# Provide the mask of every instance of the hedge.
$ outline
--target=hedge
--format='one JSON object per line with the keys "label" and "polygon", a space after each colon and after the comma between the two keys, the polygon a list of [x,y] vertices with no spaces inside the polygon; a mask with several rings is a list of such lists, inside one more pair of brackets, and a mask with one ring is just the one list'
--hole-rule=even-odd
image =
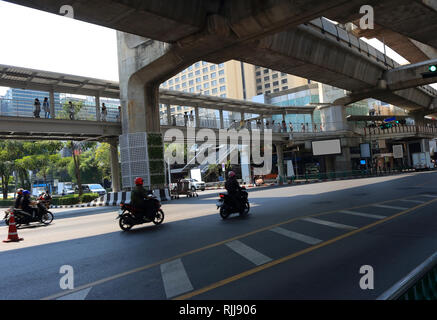
{"label": "hedge", "polygon": [[54,205],[73,205],[81,203],[88,203],[98,198],[100,196],[97,194],[94,193],[90,194],[84,194],[80,197],[77,195],[71,195],[63,197],[57,198],[53,198],[52,203]]}
{"label": "hedge", "polygon": [[10,207],[15,205],[15,200],[0,200],[0,207]]}

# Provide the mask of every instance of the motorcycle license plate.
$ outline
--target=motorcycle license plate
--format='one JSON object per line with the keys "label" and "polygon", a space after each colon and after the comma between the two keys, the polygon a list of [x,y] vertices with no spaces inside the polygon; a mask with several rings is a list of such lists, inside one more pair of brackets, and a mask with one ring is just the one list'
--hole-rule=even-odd
{"label": "motorcycle license plate", "polygon": [[216,205],[218,206],[216,207],[220,207],[224,204],[223,203],[222,201],[218,201]]}

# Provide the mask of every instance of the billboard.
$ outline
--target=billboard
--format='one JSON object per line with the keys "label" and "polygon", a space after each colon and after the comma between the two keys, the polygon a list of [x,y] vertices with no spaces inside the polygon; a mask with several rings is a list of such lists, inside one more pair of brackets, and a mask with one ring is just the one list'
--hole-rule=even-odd
{"label": "billboard", "polygon": [[334,139],[336,140],[315,141],[312,142],[313,155],[315,156],[340,154],[342,153],[340,139]]}
{"label": "billboard", "polygon": [[393,145],[393,156],[395,159],[399,159],[403,158],[403,149],[402,145]]}
{"label": "billboard", "polygon": [[370,148],[370,144],[368,143],[364,143],[366,144],[360,144],[360,149],[361,157],[364,158],[370,158],[371,156]]}

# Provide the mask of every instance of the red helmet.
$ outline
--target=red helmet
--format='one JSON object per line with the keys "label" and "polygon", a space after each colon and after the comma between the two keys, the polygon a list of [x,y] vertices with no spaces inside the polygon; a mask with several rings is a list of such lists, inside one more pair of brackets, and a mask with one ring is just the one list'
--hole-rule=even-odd
{"label": "red helmet", "polygon": [[228,174],[229,179],[230,178],[235,176],[236,175],[234,171],[230,171]]}
{"label": "red helmet", "polygon": [[135,179],[135,184],[138,185],[143,185],[143,179],[140,177],[139,177]]}

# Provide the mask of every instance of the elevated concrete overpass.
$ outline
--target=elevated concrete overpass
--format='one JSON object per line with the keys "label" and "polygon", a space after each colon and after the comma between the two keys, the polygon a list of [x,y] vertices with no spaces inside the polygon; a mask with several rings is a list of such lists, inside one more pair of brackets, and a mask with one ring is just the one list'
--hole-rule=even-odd
{"label": "elevated concrete overpass", "polygon": [[[243,0],[239,1],[161,0],[142,2],[133,2],[102,0],[94,0],[85,2],[72,2],[75,18],[119,30],[118,39],[120,86],[120,95],[123,113],[122,120],[123,141],[127,142],[126,151],[136,147],[129,142],[128,136],[144,132],[148,134],[160,133],[159,96],[159,84],[197,61],[202,60],[218,63],[232,59],[240,60],[329,84],[350,91],[352,96],[324,109],[323,114],[332,121],[343,120],[345,102],[360,100],[366,97],[372,97],[409,110],[423,111],[421,115],[434,113],[436,92],[426,87],[416,88],[412,87],[394,91],[382,81],[387,70],[399,67],[395,63],[345,30],[320,17],[325,16],[337,21],[344,19],[350,22],[362,5],[379,5],[391,8],[399,8],[399,1],[389,0],[374,1],[362,0],[345,1],[340,0],[291,2],[286,0],[266,1]],[[58,14],[60,7],[69,2],[52,0],[14,0],[13,2]],[[410,29],[402,30],[405,34],[431,45],[429,28],[422,33],[411,34]],[[164,181],[162,173],[150,171],[144,167],[144,180]],[[125,167],[126,181],[130,181],[136,159]],[[435,23],[432,12],[423,19],[430,24]],[[408,15],[408,2],[401,1],[403,11]]]}
{"label": "elevated concrete overpass", "polygon": [[[390,47],[412,63],[420,62],[424,60],[437,58],[437,41],[435,35],[437,31],[437,0],[397,0],[395,1],[369,1],[368,4],[373,6],[375,14],[375,24],[374,29],[361,30],[355,27],[353,31],[356,36],[370,38],[376,38],[384,42]],[[359,18],[358,14],[353,15],[346,15],[338,19],[344,23],[353,21],[356,26],[359,25],[359,21],[354,20]]]}

